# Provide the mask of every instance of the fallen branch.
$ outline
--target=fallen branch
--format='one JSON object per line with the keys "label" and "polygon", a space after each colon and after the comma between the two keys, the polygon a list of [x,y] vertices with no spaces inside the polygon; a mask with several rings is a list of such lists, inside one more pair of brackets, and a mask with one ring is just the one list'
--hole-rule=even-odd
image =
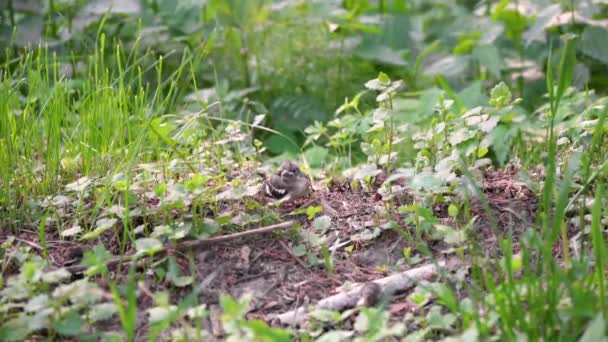
{"label": "fallen branch", "polygon": [[[412,288],[422,280],[429,280],[438,274],[440,269],[446,266],[453,268],[457,266],[461,262],[455,261],[441,261],[436,264],[429,264],[373,281],[376,284],[380,286],[381,291],[381,295],[391,294],[406,291]],[[313,308],[313,310],[319,310],[342,311],[349,308],[355,307],[361,296],[361,290],[365,284],[358,284],[341,293],[320,300]],[[285,313],[279,314],[275,316],[282,324],[289,325],[299,325],[306,321],[309,315],[308,307],[300,307]]]}
{"label": "fallen branch", "polygon": [[195,249],[200,247],[207,246],[217,243],[224,242],[244,237],[249,236],[267,233],[279,230],[285,230],[290,228],[295,225],[295,221],[287,221],[285,222],[249,230],[237,233],[225,235],[217,237],[201,240],[185,241],[177,244],[174,249],[179,250]]}
{"label": "fallen branch", "polygon": [[[248,236],[267,233],[279,230],[285,230],[291,228],[296,223],[293,221],[287,221],[285,222],[249,230],[242,232],[220,236],[202,240],[184,241],[172,246],[167,246],[152,255],[165,254],[172,251],[181,251],[195,249],[199,248]],[[111,259],[106,262],[106,266],[109,268],[115,267],[119,264],[136,261],[142,255],[131,255]],[[83,273],[89,266],[77,265],[66,267],[66,270],[72,273]],[[140,263],[143,260],[139,260]],[[144,255],[145,257],[149,255]]]}

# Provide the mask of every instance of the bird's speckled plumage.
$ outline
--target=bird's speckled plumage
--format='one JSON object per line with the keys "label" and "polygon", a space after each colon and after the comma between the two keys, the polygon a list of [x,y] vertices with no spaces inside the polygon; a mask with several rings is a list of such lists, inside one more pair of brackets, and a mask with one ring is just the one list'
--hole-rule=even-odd
{"label": "bird's speckled plumage", "polygon": [[282,177],[276,174],[272,174],[264,183],[264,190],[267,196],[277,199],[284,197],[287,193],[287,186],[283,180]]}
{"label": "bird's speckled plumage", "polygon": [[263,189],[265,194],[270,197],[284,202],[293,201],[303,196],[308,192],[309,186],[308,178],[304,175],[296,163],[290,161],[283,163],[277,173],[267,178],[263,185]]}

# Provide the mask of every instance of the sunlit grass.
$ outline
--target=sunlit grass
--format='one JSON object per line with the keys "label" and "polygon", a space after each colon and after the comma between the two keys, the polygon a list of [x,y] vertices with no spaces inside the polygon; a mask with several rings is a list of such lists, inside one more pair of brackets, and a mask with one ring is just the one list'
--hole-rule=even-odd
{"label": "sunlit grass", "polygon": [[[121,48],[116,48],[115,57],[110,61],[104,60],[105,52],[99,49],[86,61],[86,69],[81,77],[71,79],[60,73],[68,64],[43,48],[30,50],[15,58],[9,55],[0,73],[0,179],[2,183],[0,194],[0,209],[3,213],[0,224],[16,228],[27,222],[37,222],[36,215],[40,215],[40,203],[47,196],[57,193],[64,186],[82,177],[105,177],[119,173],[130,174],[130,169],[137,164],[157,160],[162,153],[170,151],[165,140],[160,139],[151,125],[173,129],[163,124],[162,115],[172,109],[177,83],[167,79],[155,83],[156,87],[151,89],[145,80],[136,56],[124,55]],[[173,76],[180,79],[182,70],[193,64],[190,59],[184,59],[182,65]],[[160,78],[163,66],[161,57],[154,65]]]}
{"label": "sunlit grass", "polygon": [[[604,197],[601,184],[590,178],[590,174],[580,182],[586,185],[587,191],[596,193],[592,212],[591,243],[585,243],[582,249],[571,255],[572,246],[567,226],[566,210],[569,206],[569,200],[573,195],[573,175],[580,164],[580,157],[589,152],[575,153],[566,164],[558,165],[557,144],[554,121],[564,93],[571,80],[575,61],[572,43],[568,41],[563,49],[556,82],[553,75],[553,66],[548,66],[547,81],[550,105],[548,134],[545,147],[547,154],[545,165],[546,175],[540,197],[542,205],[537,213],[537,225],[529,228],[523,235],[519,236],[519,252],[514,254],[514,236],[508,232],[500,232],[502,258],[496,261],[475,259],[483,264],[472,268],[476,270],[471,290],[483,288],[487,291],[484,295],[474,294],[477,310],[473,312],[474,326],[479,333],[494,335],[489,312],[495,312],[501,336],[509,341],[523,335],[532,340],[576,340],[586,333],[598,333],[590,323],[595,318],[600,319],[606,312],[604,275],[605,255],[605,244],[600,225],[602,217],[601,203]],[[601,140],[596,135],[588,151],[601,151]],[[591,160],[597,171],[604,169],[602,160]],[[603,131],[603,120],[599,120],[594,132]],[[463,309],[460,313],[464,318],[472,312]],[[498,275],[491,272],[493,268],[499,270]]]}

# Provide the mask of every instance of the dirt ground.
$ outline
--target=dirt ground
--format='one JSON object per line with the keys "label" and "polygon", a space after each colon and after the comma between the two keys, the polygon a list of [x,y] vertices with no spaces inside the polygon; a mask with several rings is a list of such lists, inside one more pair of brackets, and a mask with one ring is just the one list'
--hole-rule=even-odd
{"label": "dirt ground", "polygon": [[[333,263],[333,273],[327,270],[322,262],[312,267],[304,256],[295,256],[293,233],[265,234],[219,244],[191,253],[174,254],[184,274],[189,274],[192,269],[188,260],[194,260],[194,282],[207,282],[200,294],[200,303],[206,303],[211,313],[220,312],[219,301],[220,294],[228,294],[237,297],[247,292],[254,295],[248,317],[270,322],[273,315],[307,304],[312,304],[335,293],[337,288],[347,283],[363,283],[416,266],[403,261],[403,248],[411,248],[419,257],[417,265],[445,255],[447,247],[442,241],[428,240],[427,246],[433,255],[418,253],[416,246],[394,229],[373,229],[380,224],[378,212],[385,206],[382,197],[375,191],[352,190],[348,182],[329,185],[295,204],[302,206],[312,203],[323,207],[325,215],[331,216],[331,226],[323,233],[328,247],[336,247]],[[471,206],[473,214],[479,216],[473,229],[475,239],[490,253],[497,253],[498,234],[511,231],[515,237],[534,222],[537,197],[517,177],[516,169],[498,172],[493,171],[485,174],[480,186],[493,212],[489,216],[481,202],[475,200]],[[79,263],[83,251],[91,247],[78,242],[61,239],[51,234],[47,238],[50,261],[58,267]],[[150,294],[167,289],[172,295],[171,301],[177,303],[192,291],[191,287],[177,289],[166,283],[147,279],[148,291],[142,291],[137,301],[141,316],[154,302]],[[38,252],[42,250],[35,231],[23,229],[15,236],[18,242]],[[404,294],[393,299],[390,313],[397,318],[402,316],[409,306]],[[211,314],[202,327],[217,337],[223,334],[218,315]],[[103,234],[101,239],[108,250],[118,255],[119,251],[114,231],[110,230]],[[449,224],[452,219],[447,216],[447,206],[439,205],[432,209],[442,223]],[[294,217],[300,223],[302,232],[313,229],[304,214]],[[391,214],[391,219],[408,229],[400,215]],[[0,232],[0,240],[5,241],[10,232]],[[321,258],[320,248],[309,248]],[[114,277],[125,277],[126,268]],[[403,196],[397,200],[406,203],[409,196]],[[500,231],[490,228],[495,221]],[[5,270],[5,277],[17,270]],[[278,208],[287,212],[293,208]]]}

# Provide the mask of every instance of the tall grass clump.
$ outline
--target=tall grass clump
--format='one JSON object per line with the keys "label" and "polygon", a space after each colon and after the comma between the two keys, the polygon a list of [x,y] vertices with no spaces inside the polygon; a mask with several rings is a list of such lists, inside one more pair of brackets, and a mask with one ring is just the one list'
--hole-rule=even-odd
{"label": "tall grass clump", "polygon": [[160,78],[164,70],[161,56],[152,65],[140,66],[144,56],[138,56],[137,42],[128,54],[120,44],[112,45],[106,43],[104,35],[100,33],[95,51],[87,58],[65,60],[43,47],[23,51],[16,57],[8,50],[0,74],[0,198],[0,225],[17,227],[26,222],[35,222],[35,216],[29,217],[48,195],[55,194],[64,186],[82,177],[105,176],[115,171],[126,172],[125,165],[157,159],[160,153],[166,149],[166,143],[149,127],[154,123],[160,125],[159,117],[174,108],[179,78],[191,62],[185,57],[180,67],[167,78]]}
{"label": "tall grass clump", "polygon": [[[582,337],[603,336],[606,307],[605,291],[605,243],[601,226],[603,193],[602,186],[605,170],[603,161],[593,160],[592,151],[599,151],[603,140],[595,136],[588,150],[572,153],[567,162],[558,163],[557,135],[555,131],[557,113],[564,95],[572,80],[576,62],[575,49],[575,40],[567,38],[563,47],[556,77],[550,62],[547,68],[547,83],[549,100],[548,125],[546,133],[546,156],[544,164],[545,174],[535,228],[531,227],[518,238],[519,246],[515,246],[514,237],[509,233],[504,234],[501,243],[502,259],[496,262],[490,261],[491,267],[475,267],[473,288],[485,288],[488,294],[476,297],[477,311],[462,311],[463,317],[474,317],[471,322],[478,333],[493,335],[498,333],[507,340],[514,340],[526,336],[528,340],[576,340]],[[574,179],[578,174],[582,157],[590,158],[597,168],[595,173],[589,174],[581,181],[584,185],[574,197],[584,191],[592,193],[594,200],[591,216],[591,241],[573,254],[572,235],[568,230],[568,210],[572,203],[573,193],[576,189]],[[600,133],[603,129],[603,120],[598,120],[595,130]],[[491,269],[500,271],[495,274]]]}

